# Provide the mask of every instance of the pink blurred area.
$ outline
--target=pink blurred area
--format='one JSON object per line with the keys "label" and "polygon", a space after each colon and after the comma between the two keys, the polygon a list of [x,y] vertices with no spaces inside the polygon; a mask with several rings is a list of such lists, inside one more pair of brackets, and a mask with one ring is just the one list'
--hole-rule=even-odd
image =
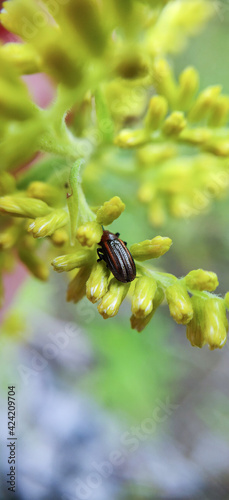
{"label": "pink blurred area", "polygon": [[36,73],[38,74],[26,75],[22,77],[27,86],[32,99],[37,105],[44,109],[49,106],[53,99],[55,95],[55,90],[51,81],[44,73]]}
{"label": "pink blurred area", "polygon": [[16,265],[15,269],[12,273],[8,273],[3,276],[4,299],[4,303],[2,308],[0,311],[0,323],[1,323],[8,309],[9,308],[14,296],[21,285],[25,280],[28,275],[28,273],[25,267],[19,262]]}
{"label": "pink blurred area", "polygon": [[[49,106],[53,99],[55,94],[55,89],[50,79],[44,73],[37,73],[39,74],[27,75],[22,77],[27,86],[32,99],[37,105],[44,109]],[[1,322],[12,301],[16,293],[28,275],[27,271],[23,265],[18,261],[13,272],[9,274],[5,274],[3,278],[4,284],[5,298],[3,307],[0,312],[0,320]],[[0,39],[1,43],[7,43],[11,42],[21,43],[16,36],[10,33],[0,24]],[[24,170],[31,167],[34,162],[34,158],[32,161],[25,165],[23,165],[19,168]],[[0,0],[0,8],[2,8],[3,0]],[[35,159],[36,162],[37,155]]]}

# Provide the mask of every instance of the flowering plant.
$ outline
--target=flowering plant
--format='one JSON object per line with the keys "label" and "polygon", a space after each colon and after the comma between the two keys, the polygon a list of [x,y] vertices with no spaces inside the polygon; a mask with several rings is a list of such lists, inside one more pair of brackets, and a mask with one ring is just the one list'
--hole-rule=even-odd
{"label": "flowering plant", "polygon": [[[99,196],[101,172],[115,170],[116,175],[136,178],[136,199],[147,206],[149,220],[154,227],[161,227],[169,213],[174,217],[189,217],[205,210],[213,197],[218,198],[227,186],[229,145],[227,124],[229,108],[229,97],[222,94],[220,85],[209,87],[199,92],[199,74],[193,67],[186,67],[176,81],[168,56],[182,49],[214,12],[214,7],[209,0],[141,0],[13,0],[4,2],[0,17],[2,25],[17,36],[17,41],[4,44],[0,47],[0,131],[1,135],[0,204],[1,219],[0,250],[0,273],[10,270],[15,253],[36,278],[47,280],[51,261],[54,271],[70,273],[67,300],[77,302],[85,295],[92,303],[99,302],[98,311],[106,319],[116,315],[122,302],[128,294],[132,301],[131,327],[140,332],[149,322],[157,309],[166,298],[172,318],[178,323],[187,325],[187,336],[192,345],[200,347],[207,343],[211,349],[225,345],[227,332],[226,308],[229,304],[229,293],[224,299],[212,293],[218,285],[217,274],[202,269],[194,270],[181,278],[157,270],[142,262],[159,257],[170,249],[171,238],[158,236],[132,245],[130,251],[136,263],[137,277],[132,283],[123,283],[114,278],[103,261],[97,262],[96,250],[104,229],[122,214],[125,205],[117,194],[107,201],[105,187]],[[49,76],[56,91],[55,97],[47,109],[42,109],[32,101],[22,76],[42,72]],[[38,154],[35,162],[26,170],[18,168]],[[41,250],[40,239],[50,243]]]}

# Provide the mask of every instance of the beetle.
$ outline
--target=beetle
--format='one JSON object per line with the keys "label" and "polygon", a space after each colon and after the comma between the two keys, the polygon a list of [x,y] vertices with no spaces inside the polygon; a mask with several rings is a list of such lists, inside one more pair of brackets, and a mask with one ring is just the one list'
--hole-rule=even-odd
{"label": "beetle", "polygon": [[107,266],[117,280],[126,283],[130,282],[134,280],[136,276],[136,268],[135,263],[131,254],[126,245],[127,243],[119,239],[120,233],[113,233],[104,229],[102,237],[99,244],[102,247],[97,249],[97,252],[99,257],[98,262],[102,260],[106,262]]}

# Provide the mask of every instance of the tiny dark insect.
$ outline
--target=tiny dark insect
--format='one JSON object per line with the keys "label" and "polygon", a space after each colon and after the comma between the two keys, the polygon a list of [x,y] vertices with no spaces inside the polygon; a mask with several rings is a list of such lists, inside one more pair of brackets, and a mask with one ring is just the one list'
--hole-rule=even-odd
{"label": "tiny dark insect", "polygon": [[125,283],[130,282],[134,280],[136,276],[136,270],[135,263],[131,254],[126,246],[126,242],[122,241],[119,237],[119,233],[114,234],[104,229],[102,237],[99,244],[102,248],[96,249],[99,257],[98,262],[102,260],[106,262],[107,266],[113,274],[117,280]]}

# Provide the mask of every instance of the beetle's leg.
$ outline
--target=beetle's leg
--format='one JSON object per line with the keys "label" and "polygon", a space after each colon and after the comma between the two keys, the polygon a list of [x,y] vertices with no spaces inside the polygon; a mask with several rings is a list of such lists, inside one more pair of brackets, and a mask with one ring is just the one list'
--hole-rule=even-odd
{"label": "beetle's leg", "polygon": [[101,262],[99,261],[103,260],[104,254],[103,256],[103,251],[101,249],[97,249],[97,252],[99,259],[97,259],[97,262]]}
{"label": "beetle's leg", "polygon": [[123,242],[125,245],[126,246],[127,246],[127,242],[123,241]]}
{"label": "beetle's leg", "polygon": [[120,236],[120,233],[119,234],[118,232],[114,234],[118,237]]}

